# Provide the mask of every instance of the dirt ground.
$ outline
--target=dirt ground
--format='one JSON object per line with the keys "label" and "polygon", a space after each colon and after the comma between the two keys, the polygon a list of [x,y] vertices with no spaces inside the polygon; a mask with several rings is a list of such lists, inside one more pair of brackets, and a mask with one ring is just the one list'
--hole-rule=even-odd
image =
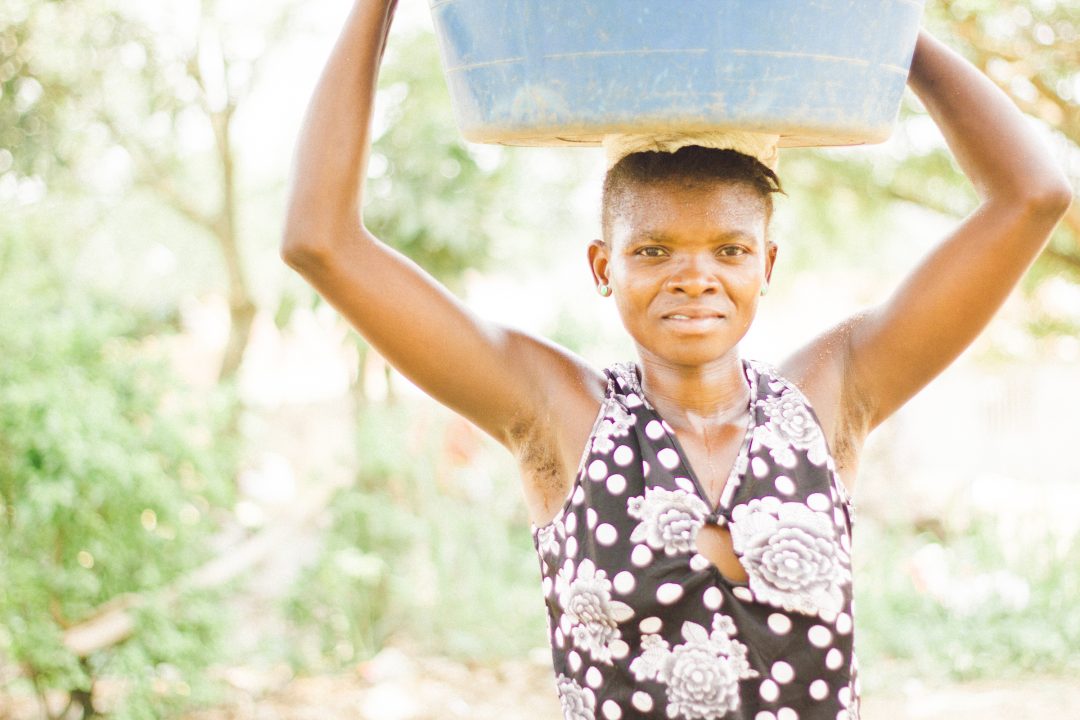
{"label": "dirt ground", "polygon": [[[235,700],[216,710],[192,714],[187,720],[441,720],[468,718],[475,720],[558,720],[561,716],[548,661],[540,656],[490,667],[470,667],[440,658],[414,659],[391,649],[350,674],[293,679],[257,698],[239,691]],[[1004,720],[1080,718],[1080,679],[1031,678],[1020,681],[993,681],[933,687],[909,679],[893,693],[866,695],[863,701],[862,720]]]}

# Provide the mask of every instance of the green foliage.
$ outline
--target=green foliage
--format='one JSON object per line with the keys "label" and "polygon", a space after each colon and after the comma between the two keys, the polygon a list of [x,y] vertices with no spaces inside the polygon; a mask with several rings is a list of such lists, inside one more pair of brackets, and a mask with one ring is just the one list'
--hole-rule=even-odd
{"label": "green foliage", "polygon": [[381,71],[377,108],[382,133],[374,140],[369,168],[364,220],[375,235],[404,252],[443,281],[453,285],[466,269],[482,265],[492,237],[501,232],[508,209],[513,205],[509,182],[512,174],[511,155],[497,148],[469,146],[462,140],[453,118],[435,41],[431,33],[418,33],[392,41]]}
{"label": "green foliage", "polygon": [[487,442],[477,462],[454,468],[444,446],[451,420],[447,412],[427,404],[367,408],[360,422],[361,471],[356,486],[342,491],[331,505],[329,523],[320,557],[302,576],[288,605],[298,639],[318,637],[318,647],[301,647],[300,665],[308,669],[334,667],[365,659],[391,638],[422,650],[476,659],[515,656],[544,644],[544,618],[537,563],[527,522],[522,519],[515,472],[504,452]]}
{"label": "green foliage", "polygon": [[[988,522],[977,523],[968,533],[942,541],[898,527],[861,526],[856,552],[864,560],[856,570],[856,597],[859,629],[858,648],[872,686],[887,684],[875,677],[873,668],[887,668],[891,662],[903,665],[903,674],[960,680],[1013,677],[1036,674],[1073,676],[1080,671],[1080,614],[1073,601],[1080,589],[1080,538],[1063,550],[1050,537],[1005,551],[1000,536]],[[934,575],[934,569],[947,569],[947,576]]]}
{"label": "green foliage", "polygon": [[[156,707],[174,694],[157,686],[147,689],[140,684],[167,663],[193,687],[198,671],[214,653],[214,628],[220,620],[211,593],[191,593],[175,603],[155,606],[152,594],[207,559],[219,509],[230,503],[235,450],[219,433],[230,402],[225,396],[187,397],[148,333],[159,331],[152,318],[138,316],[107,295],[88,292],[56,269],[33,235],[23,236],[10,227],[0,231],[0,338],[4,359],[0,369],[0,573],[4,580],[0,601],[0,637],[7,637],[5,653],[27,668],[38,687],[88,691],[97,676],[120,676],[136,682],[130,702]],[[127,593],[144,593],[152,600],[139,610],[135,636],[118,647],[98,651],[82,662],[62,642],[63,630],[92,616],[100,606]]]}

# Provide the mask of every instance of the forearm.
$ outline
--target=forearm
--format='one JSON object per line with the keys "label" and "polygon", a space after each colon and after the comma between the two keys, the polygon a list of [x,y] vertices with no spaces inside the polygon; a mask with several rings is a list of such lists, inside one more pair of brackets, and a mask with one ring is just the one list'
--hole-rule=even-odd
{"label": "forearm", "polygon": [[941,130],[950,149],[982,198],[1015,202],[1043,202],[1060,205],[1069,194],[1068,182],[1048,149],[1012,101],[984,75],[956,53],[924,31],[918,39],[909,79],[909,84]]}
{"label": "forearm", "polygon": [[370,127],[379,67],[397,0],[357,0],[330,55],[311,99],[298,140],[281,252],[286,255],[307,249],[322,248],[347,226],[359,222],[360,191],[366,169],[370,143]]}

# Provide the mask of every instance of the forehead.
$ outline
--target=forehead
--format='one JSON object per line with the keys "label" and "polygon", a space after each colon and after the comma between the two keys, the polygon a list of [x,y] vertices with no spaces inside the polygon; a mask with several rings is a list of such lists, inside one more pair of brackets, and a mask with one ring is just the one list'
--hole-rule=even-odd
{"label": "forehead", "polygon": [[653,235],[700,237],[739,233],[756,237],[764,243],[768,218],[767,203],[755,189],[742,182],[632,184],[625,187],[610,209],[612,242],[628,241],[640,236]]}

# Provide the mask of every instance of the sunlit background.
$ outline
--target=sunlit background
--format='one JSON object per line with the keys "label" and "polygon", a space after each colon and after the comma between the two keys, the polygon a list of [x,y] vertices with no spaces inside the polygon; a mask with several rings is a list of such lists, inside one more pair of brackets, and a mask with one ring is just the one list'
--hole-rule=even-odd
{"label": "sunlit background", "polygon": [[[538,570],[513,464],[500,447],[408,386],[279,259],[278,248],[292,148],[305,105],[349,5],[345,2],[186,0],[0,0],[0,718],[386,718],[558,718]],[[1080,703],[1080,208],[1074,207],[1019,291],[967,354],[871,438],[859,481],[855,578],[866,718],[1066,717]],[[365,210],[368,227],[432,271],[480,313],[552,338],[600,365],[633,356],[611,304],[594,293],[584,247],[598,232],[600,151],[503,148],[465,144],[453,124],[426,3],[404,0],[384,64]],[[876,301],[976,202],[932,123],[909,94],[892,140],[871,148],[786,152],[779,168],[786,190],[773,226],[780,264],[743,353],[775,363],[819,330]],[[926,24],[988,73],[1029,114],[1075,182],[1080,178],[1080,20],[1072,0],[930,0]]]}

